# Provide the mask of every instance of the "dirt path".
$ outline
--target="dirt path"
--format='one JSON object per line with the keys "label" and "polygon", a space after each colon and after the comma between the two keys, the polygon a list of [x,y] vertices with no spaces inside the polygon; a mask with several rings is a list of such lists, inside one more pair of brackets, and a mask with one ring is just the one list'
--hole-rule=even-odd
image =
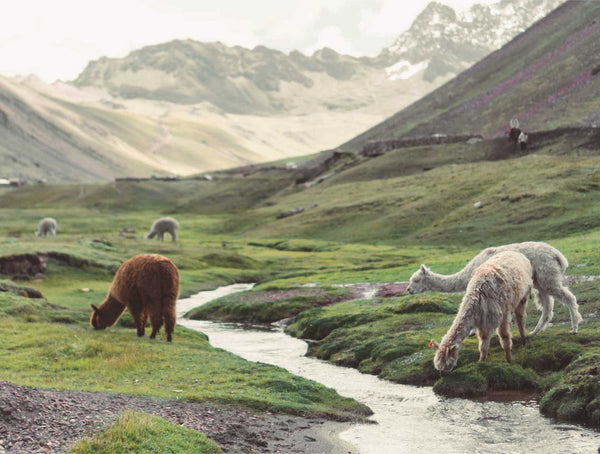
{"label": "dirt path", "polygon": [[53,453],[68,452],[70,446],[83,437],[95,434],[117,419],[123,410],[141,411],[162,417],[174,423],[202,432],[221,446],[225,453],[312,453],[321,452],[344,453],[351,452],[351,447],[345,446],[336,436],[347,424],[312,418],[306,418],[237,409],[230,407],[176,400],[164,400],[119,394],[46,390],[19,386],[0,380],[0,453]]}

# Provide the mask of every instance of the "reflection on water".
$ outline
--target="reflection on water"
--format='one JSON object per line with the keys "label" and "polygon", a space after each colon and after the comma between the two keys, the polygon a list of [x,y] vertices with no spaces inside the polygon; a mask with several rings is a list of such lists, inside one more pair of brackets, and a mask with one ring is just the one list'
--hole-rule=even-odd
{"label": "reflection on water", "polygon": [[235,326],[211,322],[189,320],[182,317],[187,311],[217,297],[251,288],[252,284],[238,284],[203,293],[178,302],[179,324],[208,334],[211,345],[230,351],[248,360],[272,364],[282,367],[297,375],[314,380],[335,389],[342,395],[351,397],[369,406],[374,412],[372,418],[377,424],[355,425],[340,437],[353,444],[361,454],[390,454],[420,452],[429,453],[596,453],[600,442],[600,434],[591,430],[568,424],[553,424],[551,420],[542,417],[535,403],[526,399],[526,405],[518,402],[482,401],[442,398],[435,395],[429,387],[424,388],[394,384],[349,368],[338,367],[322,361],[304,356],[307,346],[305,342],[285,335],[281,330],[240,329]]}

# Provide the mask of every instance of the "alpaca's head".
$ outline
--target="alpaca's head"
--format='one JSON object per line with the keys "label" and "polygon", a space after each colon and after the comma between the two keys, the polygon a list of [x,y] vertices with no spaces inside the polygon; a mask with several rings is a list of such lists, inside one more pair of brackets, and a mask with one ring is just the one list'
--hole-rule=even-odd
{"label": "alpaca's head", "polygon": [[438,371],[445,372],[450,372],[455,366],[457,362],[459,346],[453,344],[449,344],[442,342],[442,344],[439,344],[433,340],[429,344],[436,349],[436,353],[434,359],[434,366]]}
{"label": "alpaca's head", "polygon": [[406,290],[411,294],[422,293],[428,290],[428,288],[426,285],[428,278],[430,274],[430,270],[426,266],[422,264],[419,269],[413,274],[409,280],[409,284]]}
{"label": "alpaca's head", "polygon": [[97,330],[101,330],[106,328],[108,325],[103,318],[101,310],[97,307],[95,305],[91,304],[91,306],[93,310],[93,312],[90,319],[90,323],[93,328]]}

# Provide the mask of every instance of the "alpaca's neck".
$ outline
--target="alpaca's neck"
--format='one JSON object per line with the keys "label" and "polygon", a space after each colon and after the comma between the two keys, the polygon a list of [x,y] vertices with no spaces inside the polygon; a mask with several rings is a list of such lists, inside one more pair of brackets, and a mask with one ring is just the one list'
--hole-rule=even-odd
{"label": "alpaca's neck", "polygon": [[477,311],[476,306],[479,302],[479,296],[477,293],[469,292],[464,297],[459,309],[458,313],[453,322],[450,328],[444,337],[441,343],[451,344],[456,346],[460,346],[464,340],[468,337],[475,325],[475,319]]}
{"label": "alpaca's neck", "polygon": [[465,290],[472,273],[470,269],[464,267],[464,269],[456,273],[449,275],[445,275],[439,274],[429,271],[427,276],[428,289],[436,291],[446,293],[461,292]]}
{"label": "alpaca's neck", "polygon": [[100,312],[103,320],[106,326],[111,326],[115,324],[118,319],[124,311],[126,307],[115,299],[109,294],[104,301],[99,307]]}

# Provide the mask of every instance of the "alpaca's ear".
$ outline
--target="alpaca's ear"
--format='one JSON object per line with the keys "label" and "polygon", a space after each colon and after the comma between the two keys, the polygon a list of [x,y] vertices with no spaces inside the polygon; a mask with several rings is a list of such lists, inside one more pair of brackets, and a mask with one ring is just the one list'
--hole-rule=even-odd
{"label": "alpaca's ear", "polygon": [[98,307],[97,308],[94,304],[90,304],[90,305],[94,311],[98,311],[99,310]]}
{"label": "alpaca's ear", "polygon": [[420,269],[423,274],[427,274],[429,271],[429,269],[425,266],[427,265],[422,264],[421,265]]}

